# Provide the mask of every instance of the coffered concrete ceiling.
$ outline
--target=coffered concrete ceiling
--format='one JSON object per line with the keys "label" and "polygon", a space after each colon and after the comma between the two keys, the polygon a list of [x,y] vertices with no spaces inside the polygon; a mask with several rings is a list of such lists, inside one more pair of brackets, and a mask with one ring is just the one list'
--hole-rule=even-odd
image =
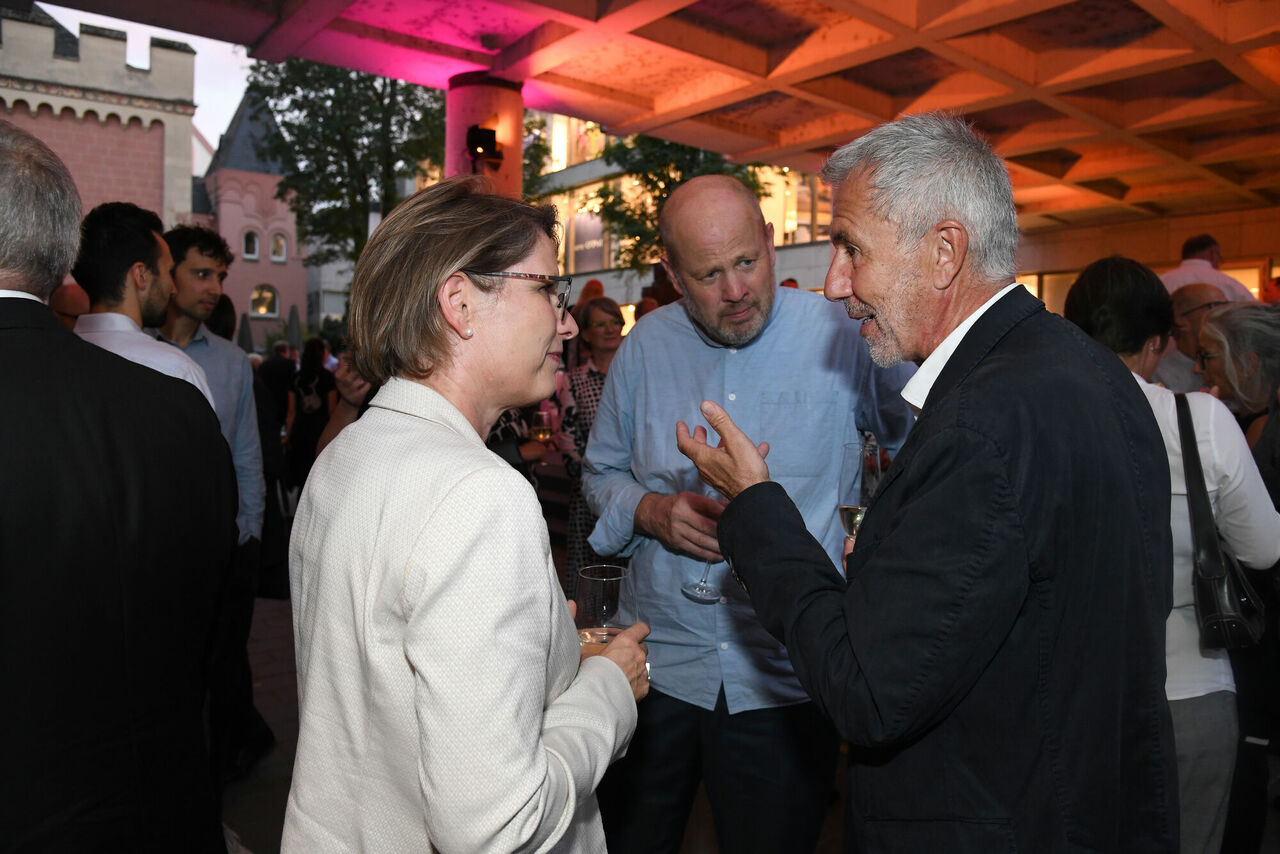
{"label": "coffered concrete ceiling", "polygon": [[1280,0],[673,0],[167,0],[59,0],[66,5],[247,45],[265,61],[298,56],[444,88],[453,73],[480,70],[524,83],[525,105],[599,121],[611,134],[645,133],[723,152],[734,158],[814,170],[834,147],[899,114],[943,108],[965,113],[1009,162],[1024,231],[1280,204]]}

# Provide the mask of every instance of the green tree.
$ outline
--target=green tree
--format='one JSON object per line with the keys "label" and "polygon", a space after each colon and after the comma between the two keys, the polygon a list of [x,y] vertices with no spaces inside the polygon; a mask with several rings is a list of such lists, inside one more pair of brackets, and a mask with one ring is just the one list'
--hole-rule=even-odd
{"label": "green tree", "polygon": [[527,199],[536,199],[545,192],[546,182],[544,175],[551,157],[551,147],[547,136],[545,119],[526,111],[523,126],[523,131],[522,194]]}
{"label": "green tree", "polygon": [[[604,227],[614,241],[621,266],[642,271],[660,258],[658,212],[672,190],[683,181],[702,174],[729,174],[742,180],[761,198],[768,193],[757,172],[758,165],[731,164],[720,154],[646,136],[638,135],[609,143],[602,154],[609,163],[621,167],[625,177],[619,185],[607,184],[598,191],[600,214]],[[632,190],[623,191],[628,184]]]}
{"label": "green tree", "polygon": [[291,59],[279,64],[256,62],[251,70],[248,91],[270,110],[276,124],[266,139],[258,141],[258,154],[281,163],[284,173],[276,196],[288,203],[295,214],[299,237],[309,244],[307,263],[317,265],[340,259],[357,260],[366,242],[370,212],[391,210],[399,200],[397,183],[420,175],[423,162],[442,166],[444,147],[444,96],[439,90],[300,59]]}

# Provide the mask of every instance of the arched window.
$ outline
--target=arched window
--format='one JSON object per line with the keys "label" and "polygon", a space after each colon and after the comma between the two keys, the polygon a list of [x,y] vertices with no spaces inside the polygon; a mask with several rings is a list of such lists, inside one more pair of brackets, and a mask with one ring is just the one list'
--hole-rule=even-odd
{"label": "arched window", "polygon": [[287,257],[287,238],[282,234],[276,233],[272,235],[270,243],[270,260],[274,262],[281,263],[285,262]]}
{"label": "arched window", "polygon": [[250,298],[250,310],[252,315],[258,317],[278,317],[279,311],[278,293],[275,288],[267,284],[260,284],[252,290]]}
{"label": "arched window", "polygon": [[243,236],[242,247],[242,258],[245,260],[257,260],[259,257],[259,238],[257,232],[251,230],[245,232]]}

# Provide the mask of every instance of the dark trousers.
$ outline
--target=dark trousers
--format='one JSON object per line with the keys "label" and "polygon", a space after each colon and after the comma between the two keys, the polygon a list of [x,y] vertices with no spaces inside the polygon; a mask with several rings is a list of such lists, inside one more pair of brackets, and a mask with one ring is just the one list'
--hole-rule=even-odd
{"label": "dark trousers", "polygon": [[656,854],[679,851],[700,779],[705,785],[722,854],[766,854],[813,851],[831,801],[839,741],[832,724],[810,703],[729,715],[722,688],[714,710],[708,711],[653,690],[639,705],[639,723],[626,756],[610,768],[597,792],[610,854]]}
{"label": "dark trousers", "polygon": [[[1269,776],[1268,748],[1273,721],[1268,706],[1268,694],[1277,678],[1277,666],[1280,656],[1276,627],[1272,620],[1272,614],[1268,614],[1268,629],[1259,646],[1229,651],[1236,687],[1239,718],[1239,741],[1222,849],[1225,854],[1236,852],[1256,852],[1260,850],[1268,814],[1267,792]],[[1274,610],[1276,601],[1272,598],[1267,604]]]}
{"label": "dark trousers", "polygon": [[214,649],[210,672],[209,708],[210,752],[215,778],[222,783],[246,771],[246,752],[260,754],[274,740],[271,731],[254,706],[252,680],[247,651],[247,643],[251,628],[260,559],[259,540],[252,538],[235,550],[232,565],[223,594],[215,630]]}

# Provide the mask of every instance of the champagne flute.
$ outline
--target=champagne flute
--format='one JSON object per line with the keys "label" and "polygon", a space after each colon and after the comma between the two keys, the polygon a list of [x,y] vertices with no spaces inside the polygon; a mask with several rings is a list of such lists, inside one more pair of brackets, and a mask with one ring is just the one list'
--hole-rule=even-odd
{"label": "champagne flute", "polygon": [[638,621],[638,615],[633,577],[628,568],[614,565],[601,564],[583,567],[578,571],[577,588],[575,596],[577,607],[575,622],[581,647],[585,655],[597,655],[604,651],[606,644],[627,627]]}
{"label": "champagne flute", "polygon": [[878,489],[883,472],[881,464],[881,448],[874,440],[844,444],[838,494],[838,516],[847,536],[855,539],[869,503]]}

